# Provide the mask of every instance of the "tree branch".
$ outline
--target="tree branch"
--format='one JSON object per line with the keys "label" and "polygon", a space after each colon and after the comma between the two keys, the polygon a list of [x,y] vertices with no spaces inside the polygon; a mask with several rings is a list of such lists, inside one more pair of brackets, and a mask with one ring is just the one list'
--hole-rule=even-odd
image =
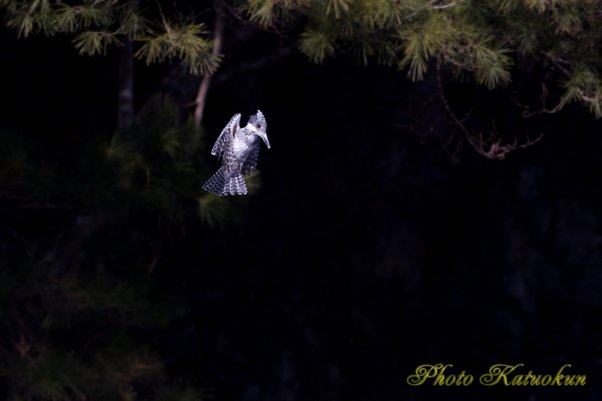
{"label": "tree branch", "polygon": [[[194,122],[196,127],[200,127],[202,121],[207,95],[212,77],[212,73],[207,73],[201,81],[195,101]],[[212,54],[213,57],[218,57],[221,53],[223,42],[224,28],[223,5],[222,0],[217,0],[215,7],[216,16],[215,16],[214,39]]]}
{"label": "tree branch", "polygon": [[478,138],[472,135],[464,123],[465,119],[460,120],[453,111],[444,93],[441,72],[441,62],[439,57],[436,63],[436,77],[440,96],[444,106],[454,123],[463,133],[467,141],[475,150],[479,154],[489,159],[503,160],[507,154],[515,150],[528,147],[538,142],[542,139],[544,134],[542,132],[536,139],[530,139],[527,135],[527,139],[524,143],[520,143],[515,136],[513,143],[502,144],[502,140],[498,138],[494,125],[493,131],[488,138],[483,138],[483,133],[479,133]]}
{"label": "tree branch", "polygon": [[432,5],[432,9],[437,10],[445,9],[448,8],[453,7],[457,4],[454,2],[450,2],[452,3],[441,5]]}

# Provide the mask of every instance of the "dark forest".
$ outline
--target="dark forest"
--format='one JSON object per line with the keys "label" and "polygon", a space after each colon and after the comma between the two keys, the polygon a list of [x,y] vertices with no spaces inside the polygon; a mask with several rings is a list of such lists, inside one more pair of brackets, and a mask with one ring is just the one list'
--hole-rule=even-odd
{"label": "dark forest", "polygon": [[[602,400],[602,139],[599,120],[602,110],[600,5],[594,1],[547,1],[307,0],[66,2],[1,0],[0,77],[4,102],[0,114],[0,399],[30,401],[121,400],[194,401],[567,400]],[[221,165],[209,150],[233,114],[242,113],[241,128],[258,109],[266,115],[270,149],[261,144],[257,171],[246,177],[249,195],[220,197],[202,190],[203,184]],[[565,374],[587,376],[580,386],[484,385],[478,379],[496,364],[523,365],[514,372],[554,376],[564,365]],[[449,364],[447,375],[472,374],[475,382],[467,386],[408,383],[420,365]]]}

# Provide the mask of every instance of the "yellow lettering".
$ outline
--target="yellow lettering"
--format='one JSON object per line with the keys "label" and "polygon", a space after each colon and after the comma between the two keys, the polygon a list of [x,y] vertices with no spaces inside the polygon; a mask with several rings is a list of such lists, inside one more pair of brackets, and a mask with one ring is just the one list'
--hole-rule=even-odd
{"label": "yellow lettering", "polygon": [[513,386],[517,386],[525,384],[523,382],[524,375],[517,375],[512,379],[511,384]]}
{"label": "yellow lettering", "polygon": [[457,385],[462,385],[466,386],[470,385],[473,381],[474,379],[473,375],[469,374],[467,375],[465,371],[462,371],[459,376]]}
{"label": "yellow lettering", "polygon": [[441,375],[446,368],[453,365],[444,365],[441,363],[433,365],[427,364],[421,365],[416,368],[415,374],[408,376],[406,381],[410,385],[414,386],[418,386],[422,385],[429,379],[431,379]]}
{"label": "yellow lettering", "polygon": [[535,386],[539,386],[540,384],[541,379],[541,375],[534,375],[532,371],[529,371],[527,375],[527,377],[531,378],[531,380],[528,384]]}
{"label": "yellow lettering", "polygon": [[497,384],[501,381],[507,386],[510,385],[507,375],[511,373],[519,367],[524,366],[524,364],[509,365],[505,364],[496,364],[491,366],[488,373],[481,375],[479,380],[482,385],[487,386],[493,386]]}
{"label": "yellow lettering", "polygon": [[441,363],[442,368],[438,372],[437,376],[433,384],[435,387],[435,385],[440,386],[447,385],[447,382],[446,377],[444,374],[445,370],[452,365],[447,365],[443,366]]}
{"label": "yellow lettering", "polygon": [[571,367],[571,365],[569,364],[565,364],[560,368],[554,377],[554,378],[551,385],[557,386],[561,386],[562,384],[561,380],[565,377],[562,373],[565,367]]}
{"label": "yellow lettering", "polygon": [[[479,383],[484,386],[494,386],[500,384],[506,386],[586,386],[587,375],[579,375],[565,374],[564,371],[573,366],[570,364],[565,364],[560,367],[555,374],[544,374],[546,375],[535,374],[530,370],[525,374],[515,374],[519,368],[524,367],[523,363],[513,365],[507,364],[495,364],[490,366],[488,372],[483,374],[479,378]],[[429,382],[434,386],[468,386],[472,384],[474,380],[474,376],[463,370],[458,374],[445,374],[447,369],[454,366],[451,364],[436,363],[438,364],[425,364],[418,366],[415,370],[414,374],[407,376],[406,380],[409,385],[414,386],[419,386]]]}

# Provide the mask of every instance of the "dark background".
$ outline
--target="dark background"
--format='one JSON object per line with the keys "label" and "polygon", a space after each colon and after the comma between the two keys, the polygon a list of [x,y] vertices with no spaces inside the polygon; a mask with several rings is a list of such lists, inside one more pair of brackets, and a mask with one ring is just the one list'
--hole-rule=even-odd
{"label": "dark background", "polygon": [[[186,308],[165,326],[137,327],[133,334],[164,360],[168,376],[190,376],[212,388],[216,400],[574,400],[601,400],[602,333],[599,328],[602,309],[602,193],[600,185],[602,170],[600,126],[586,110],[571,106],[559,114],[523,119],[508,97],[512,89],[524,99],[537,99],[537,68],[517,73],[513,88],[490,92],[467,83],[445,85],[451,103],[461,114],[472,109],[471,130],[488,132],[494,119],[505,140],[546,132],[539,144],[509,154],[504,161],[484,159],[467,146],[450,156],[444,139],[462,135],[448,123],[432,72],[422,83],[412,83],[395,68],[357,65],[342,56],[317,67],[305,59],[290,42],[273,34],[230,30],[224,51],[226,57],[209,94],[204,124],[211,142],[234,113],[242,112],[244,120],[259,107],[267,117],[271,151],[263,148],[259,163],[264,186],[241,208],[242,221],[218,230],[194,219],[184,222],[185,232],[173,226],[162,242],[159,262],[150,274],[155,297]],[[70,167],[70,156],[89,135],[111,135],[115,127],[117,55],[113,50],[105,57],[79,57],[65,38],[15,40],[12,32],[1,32],[2,131],[16,132],[34,146],[33,159]],[[484,388],[475,383],[467,389],[408,386],[405,379],[419,364],[452,363],[454,372],[483,373],[494,363],[523,363],[536,373],[555,373],[565,362],[573,365],[569,372],[588,375],[586,388]],[[79,206],[66,210],[21,208],[4,192],[1,223],[27,241],[51,244],[54,235],[77,225],[80,217],[115,213],[100,206]],[[151,219],[135,214],[118,225],[98,227],[94,242],[78,244],[84,252],[119,256],[124,260],[148,259],[154,245],[136,247],[117,243],[135,232],[158,238],[163,234]],[[174,67],[137,65],[135,79],[138,110],[153,93],[166,91],[164,80]],[[63,331],[61,344],[79,344],[86,329],[76,326]],[[135,282],[137,273],[109,263],[107,269],[123,280]],[[3,233],[4,256],[17,253],[18,241]]]}

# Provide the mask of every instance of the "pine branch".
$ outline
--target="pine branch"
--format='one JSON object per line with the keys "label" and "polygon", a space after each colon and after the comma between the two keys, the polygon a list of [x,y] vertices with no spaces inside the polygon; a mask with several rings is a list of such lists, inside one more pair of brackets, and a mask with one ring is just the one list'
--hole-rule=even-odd
{"label": "pine branch", "polygon": [[300,48],[302,52],[308,56],[314,63],[319,64],[323,62],[328,57],[334,54],[335,48],[332,39],[325,34],[324,32],[308,30],[301,34]]}
{"label": "pine branch", "polygon": [[214,72],[217,67],[220,58],[216,56],[209,50],[211,46],[209,42],[200,36],[206,33],[204,24],[185,23],[175,24],[163,21],[164,32],[144,39],[145,43],[141,46],[135,54],[136,58],[142,59],[148,64],[158,63],[167,60],[180,59],[188,68],[192,74],[206,74]]}
{"label": "pine branch", "polygon": [[76,36],[73,42],[76,49],[79,51],[80,55],[87,55],[91,56],[101,54],[106,55],[109,46],[122,46],[123,42],[117,38],[116,34],[112,32],[102,31],[87,31],[81,33]]}
{"label": "pine branch", "polygon": [[467,141],[477,153],[486,158],[491,159],[503,160],[507,154],[513,151],[531,146],[537,143],[543,138],[544,134],[542,133],[534,139],[527,138],[526,142],[519,143],[518,138],[515,137],[513,142],[504,144],[498,138],[495,130],[489,134],[489,138],[484,138],[482,132],[476,136],[470,133],[463,120],[459,119],[451,107],[444,92],[441,71],[441,61],[438,57],[436,65],[436,77],[439,94],[444,107],[454,123],[462,132]]}

